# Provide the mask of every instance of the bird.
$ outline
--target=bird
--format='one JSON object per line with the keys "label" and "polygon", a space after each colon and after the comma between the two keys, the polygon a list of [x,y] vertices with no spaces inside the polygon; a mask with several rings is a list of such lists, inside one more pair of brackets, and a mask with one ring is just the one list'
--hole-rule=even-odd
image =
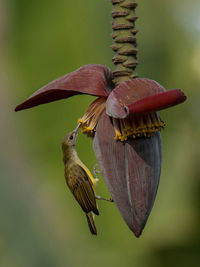
{"label": "bird", "polygon": [[83,163],[79,158],[75,147],[78,131],[79,125],[71,132],[65,135],[62,141],[63,162],[64,164],[64,173],[67,185],[84,212],[85,212],[88,224],[91,234],[97,235],[97,231],[94,220],[94,214],[99,215],[99,211],[97,206],[95,193],[94,190],[94,186],[98,181],[98,179],[93,177],[90,171]]}

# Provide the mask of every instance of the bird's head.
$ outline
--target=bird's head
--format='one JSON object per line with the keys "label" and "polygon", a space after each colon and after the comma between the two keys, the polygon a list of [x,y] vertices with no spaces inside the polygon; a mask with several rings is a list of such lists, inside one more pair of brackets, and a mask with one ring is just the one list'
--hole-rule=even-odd
{"label": "bird's head", "polygon": [[64,136],[63,141],[62,139],[62,144],[70,147],[75,146],[77,134],[77,132],[73,131]]}
{"label": "bird's head", "polygon": [[78,136],[78,131],[80,124],[78,124],[78,126],[71,132],[64,136],[63,140],[62,141],[62,146],[65,147],[71,147],[75,146],[76,142],[77,134]]}

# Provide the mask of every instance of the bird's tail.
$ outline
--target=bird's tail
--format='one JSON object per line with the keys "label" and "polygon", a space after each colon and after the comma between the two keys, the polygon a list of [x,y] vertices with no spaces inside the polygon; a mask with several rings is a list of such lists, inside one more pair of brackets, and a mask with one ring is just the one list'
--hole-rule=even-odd
{"label": "bird's tail", "polygon": [[90,231],[93,235],[97,235],[97,231],[94,220],[94,216],[92,212],[88,212],[90,213],[86,213],[87,220]]}

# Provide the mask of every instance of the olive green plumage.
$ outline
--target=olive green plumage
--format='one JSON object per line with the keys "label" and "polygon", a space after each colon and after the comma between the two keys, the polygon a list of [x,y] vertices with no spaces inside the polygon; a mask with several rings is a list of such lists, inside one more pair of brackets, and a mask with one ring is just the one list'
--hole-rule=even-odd
{"label": "olive green plumage", "polygon": [[62,143],[63,158],[64,166],[64,171],[66,182],[70,190],[86,215],[89,228],[92,234],[97,235],[97,232],[94,221],[94,214],[98,215],[99,213],[96,202],[96,199],[94,189],[94,184],[99,180],[94,178],[88,168],[83,164],[79,158],[75,149],[76,138],[77,136],[77,131],[73,131],[68,134],[63,138]]}

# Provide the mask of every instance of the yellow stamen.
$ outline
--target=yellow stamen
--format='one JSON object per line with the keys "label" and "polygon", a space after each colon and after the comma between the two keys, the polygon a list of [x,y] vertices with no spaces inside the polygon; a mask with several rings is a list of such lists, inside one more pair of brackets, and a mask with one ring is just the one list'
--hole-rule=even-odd
{"label": "yellow stamen", "polygon": [[152,113],[141,115],[142,114],[137,115],[121,120],[113,119],[114,128],[116,135],[115,134],[115,139],[122,141],[127,140],[127,138],[132,137],[130,138],[146,137],[150,137],[156,132],[161,130],[165,125],[161,120],[157,113],[156,112],[152,112]]}
{"label": "yellow stamen", "polygon": [[88,108],[83,117],[79,119],[78,118],[78,123],[81,123],[82,132],[87,134],[90,137],[94,136],[94,132],[96,131],[96,126],[100,116],[105,109],[105,104],[106,98],[101,97],[99,98],[98,98],[94,101],[92,103]]}
{"label": "yellow stamen", "polygon": [[121,138],[122,134],[121,133],[120,124],[120,120],[113,118],[112,122],[113,120],[114,131],[115,129],[115,135],[114,139],[116,139],[116,140]]}
{"label": "yellow stamen", "polygon": [[[124,119],[118,119],[112,118],[113,125],[115,133],[114,139],[124,141],[130,138],[146,137],[150,137],[156,132],[161,130],[166,125],[161,120],[159,116],[156,112],[150,112],[152,113],[140,114],[134,115]],[[77,122],[81,124],[82,132],[86,134],[90,137],[93,137],[96,130],[96,126],[100,117],[102,113],[105,109],[106,98],[100,97],[95,100],[88,108],[84,115],[80,120],[79,118]]]}

